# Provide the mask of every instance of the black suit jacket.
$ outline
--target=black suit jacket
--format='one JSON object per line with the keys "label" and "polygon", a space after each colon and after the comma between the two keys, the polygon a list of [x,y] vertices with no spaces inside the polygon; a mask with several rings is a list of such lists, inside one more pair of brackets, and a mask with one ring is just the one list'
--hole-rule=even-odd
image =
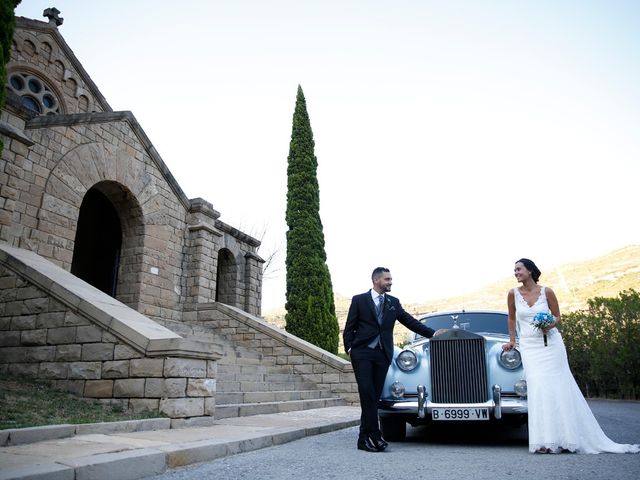
{"label": "black suit jacket", "polygon": [[368,292],[354,296],[350,306],[343,335],[344,347],[348,353],[350,349],[365,348],[379,335],[385,355],[390,363],[393,355],[393,330],[396,320],[411,330],[428,338],[432,337],[435,331],[421,323],[403,309],[398,299],[386,293],[385,297],[382,324],[378,323],[375,310],[375,306],[370,290]]}

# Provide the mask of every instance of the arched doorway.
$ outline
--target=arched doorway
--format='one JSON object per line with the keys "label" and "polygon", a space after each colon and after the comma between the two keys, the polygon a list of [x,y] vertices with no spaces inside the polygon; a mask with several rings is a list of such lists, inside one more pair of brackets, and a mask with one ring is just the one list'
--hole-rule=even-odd
{"label": "arched doorway", "polygon": [[236,306],[236,299],[237,271],[235,260],[231,251],[223,248],[218,251],[218,262],[216,280],[216,296],[215,301],[234,306]]}
{"label": "arched doorway", "polygon": [[122,242],[122,226],[116,210],[108,197],[94,187],[88,190],[81,204],[75,239],[75,244],[71,269],[71,273],[111,296],[115,297]]}

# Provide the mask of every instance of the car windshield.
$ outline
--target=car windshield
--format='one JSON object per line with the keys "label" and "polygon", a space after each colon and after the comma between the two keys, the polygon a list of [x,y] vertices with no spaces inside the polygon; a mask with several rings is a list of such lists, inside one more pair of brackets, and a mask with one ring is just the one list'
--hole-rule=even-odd
{"label": "car windshield", "polygon": [[[503,313],[479,312],[461,312],[441,315],[435,315],[422,318],[420,321],[436,331],[441,328],[450,329],[457,325],[461,329],[476,333],[491,333],[508,334],[507,314]],[[416,334],[416,339],[424,338],[420,335]]]}

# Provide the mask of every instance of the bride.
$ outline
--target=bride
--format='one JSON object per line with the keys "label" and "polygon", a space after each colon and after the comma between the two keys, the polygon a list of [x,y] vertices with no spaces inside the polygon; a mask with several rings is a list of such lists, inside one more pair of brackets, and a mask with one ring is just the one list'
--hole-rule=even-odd
{"label": "bride", "polygon": [[[508,322],[510,341],[502,346],[503,350],[515,349],[516,330],[528,388],[528,413],[529,451],[540,453],[559,453],[565,451],[580,453],[640,453],[640,445],[616,444],[604,434],[577,385],[570,370],[562,337],[557,327],[560,322],[560,313],[557,299],[552,289],[537,284],[541,273],[533,261],[523,258],[515,263],[515,278],[523,285],[508,292]],[[533,326],[534,318],[546,320],[539,328]]]}

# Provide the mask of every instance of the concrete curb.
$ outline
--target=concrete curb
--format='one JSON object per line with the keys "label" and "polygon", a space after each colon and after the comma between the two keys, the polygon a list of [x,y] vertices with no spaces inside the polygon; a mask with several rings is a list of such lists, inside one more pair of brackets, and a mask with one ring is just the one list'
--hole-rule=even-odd
{"label": "concrete curb", "polygon": [[[124,437],[121,430],[112,427],[108,438],[118,442],[124,438],[137,439],[141,442],[120,451],[94,454],[78,451],[78,456],[66,456],[57,460],[52,456],[35,458],[32,464],[12,466],[9,461],[0,469],[0,480],[110,480],[116,478],[120,480],[134,480],[163,473],[168,469],[214,460],[232,455],[283,444],[309,436],[325,433],[354,426],[359,424],[359,409],[334,407],[326,409],[326,414],[314,415],[312,411],[300,412],[267,415],[232,420],[226,419],[214,427],[199,427],[175,429],[176,434],[164,433],[152,438],[156,441],[156,446],[148,444],[149,434],[139,429],[143,426],[125,425],[119,427],[134,433]],[[202,439],[204,431],[207,436],[210,430],[215,428],[227,430],[211,438]],[[8,448],[21,449],[21,456],[27,453],[23,449],[43,450],[37,445],[25,445]],[[61,441],[91,443],[91,434],[82,439]],[[146,421],[147,432],[157,423]],[[141,440],[143,436],[146,440],[146,445]],[[3,458],[0,450],[0,463]],[[132,422],[117,422],[128,424]]]}
{"label": "concrete curb", "polygon": [[54,439],[68,438],[76,435],[93,434],[104,434],[121,432],[126,433],[141,431],[158,430],[172,428],[171,418],[154,418],[152,419],[147,419],[113,422],[78,424],[67,424],[0,430],[0,447],[27,444]]}

